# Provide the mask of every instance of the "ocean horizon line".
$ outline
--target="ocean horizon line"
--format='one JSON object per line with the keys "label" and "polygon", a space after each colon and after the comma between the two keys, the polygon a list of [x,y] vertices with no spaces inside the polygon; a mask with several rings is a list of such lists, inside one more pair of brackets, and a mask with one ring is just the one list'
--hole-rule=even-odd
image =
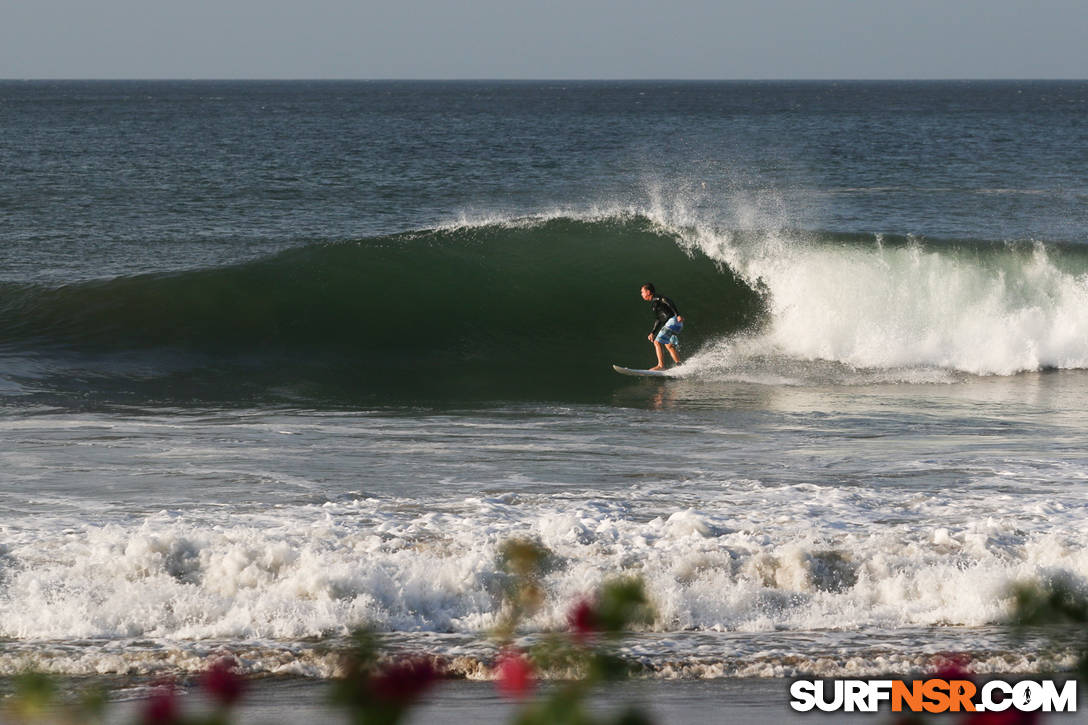
{"label": "ocean horizon line", "polygon": [[470,77],[445,78],[441,77],[229,77],[95,77],[44,76],[40,77],[1,77],[0,82],[11,83],[55,82],[127,82],[294,83],[493,83],[509,84],[530,83],[672,83],[689,84],[720,83],[817,84],[821,83],[882,84],[916,83],[921,84],[972,83],[1071,83],[1088,82],[1088,77],[921,77],[917,78],[897,77],[848,78],[838,77],[805,78],[801,77],[747,78],[742,77],[700,78],[667,77],[655,78],[621,77],[581,77],[575,78],[545,77],[507,78]]}

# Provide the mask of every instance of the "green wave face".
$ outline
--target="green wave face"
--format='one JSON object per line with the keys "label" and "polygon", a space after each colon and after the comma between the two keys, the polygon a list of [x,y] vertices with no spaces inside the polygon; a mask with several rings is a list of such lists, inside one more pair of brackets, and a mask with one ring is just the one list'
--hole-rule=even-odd
{"label": "green wave face", "polygon": [[758,323],[762,298],[729,270],[640,216],[590,221],[569,218],[461,227],[294,249],[242,265],[172,274],[128,277],[51,289],[10,287],[0,291],[0,325],[11,349],[50,355],[65,362],[51,369],[53,386],[73,367],[130,387],[162,383],[184,395],[217,398],[275,390],[334,399],[420,397],[568,398],[605,394],[616,382],[611,363],[648,367],[654,357],[646,336],[653,322],[649,305],[639,297],[642,283],[651,282],[676,301],[687,320],[682,345],[689,354],[705,342]]}

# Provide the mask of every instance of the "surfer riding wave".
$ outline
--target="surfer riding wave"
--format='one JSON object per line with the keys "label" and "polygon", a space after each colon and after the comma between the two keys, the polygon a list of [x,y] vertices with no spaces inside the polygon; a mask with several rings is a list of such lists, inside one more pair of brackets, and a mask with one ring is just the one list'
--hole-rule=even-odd
{"label": "surfer riding wave", "polygon": [[663,351],[667,349],[676,366],[681,364],[678,352],[679,341],[678,334],[683,328],[684,319],[673,301],[666,296],[657,294],[654,285],[646,282],[641,288],[641,295],[644,300],[651,302],[653,312],[655,316],[655,322],[647,339],[654,345],[657,361],[657,365],[649,370],[660,371],[665,369]]}

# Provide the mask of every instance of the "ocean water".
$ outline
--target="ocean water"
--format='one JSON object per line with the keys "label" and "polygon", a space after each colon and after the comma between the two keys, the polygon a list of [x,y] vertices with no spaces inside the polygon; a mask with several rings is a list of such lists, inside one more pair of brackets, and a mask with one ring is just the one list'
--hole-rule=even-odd
{"label": "ocean water", "polygon": [[[1004,627],[1013,582],[1088,581],[1088,82],[827,83],[434,83],[0,82],[0,677],[32,667],[65,675],[134,678],[201,671],[212,654],[233,652],[248,673],[329,678],[337,671],[333,648],[359,623],[379,629],[395,649],[433,654],[466,678],[489,678],[501,580],[496,550],[509,537],[533,537],[555,552],[544,606],[521,633],[526,640],[564,625],[568,608],[610,575],[642,576],[656,609],[655,623],[627,639],[625,651],[650,677],[687,679],[902,674],[926,670],[942,652],[967,652],[978,672],[1036,673],[1073,656],[1041,638],[1014,639]],[[650,312],[638,289],[647,280],[676,300],[687,319],[678,378],[645,381],[614,375],[610,364],[651,365]]]}

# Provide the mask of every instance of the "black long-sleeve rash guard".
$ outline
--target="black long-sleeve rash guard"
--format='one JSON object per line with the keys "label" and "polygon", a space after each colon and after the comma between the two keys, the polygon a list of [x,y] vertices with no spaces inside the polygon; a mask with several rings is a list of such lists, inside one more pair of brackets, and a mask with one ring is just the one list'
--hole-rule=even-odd
{"label": "black long-sleeve rash guard", "polygon": [[657,295],[651,300],[652,310],[655,316],[655,321],[650,334],[655,335],[666,322],[672,317],[680,314],[674,302],[669,298],[662,295]]}

